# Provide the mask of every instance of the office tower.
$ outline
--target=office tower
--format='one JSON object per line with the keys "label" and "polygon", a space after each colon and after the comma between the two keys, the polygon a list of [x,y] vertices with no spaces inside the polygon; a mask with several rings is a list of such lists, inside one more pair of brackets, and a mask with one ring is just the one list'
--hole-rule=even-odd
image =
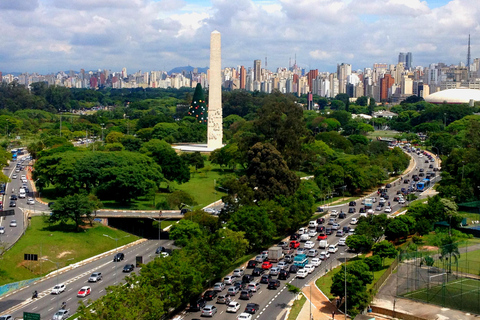
{"label": "office tower", "polygon": [[389,74],[385,74],[383,78],[380,81],[380,99],[381,101],[385,101],[388,100],[389,96],[389,89],[393,86],[395,82],[393,77]]}
{"label": "office tower", "polygon": [[406,61],[405,53],[401,52],[400,51],[398,58],[398,63],[405,63]]}
{"label": "office tower", "polygon": [[241,66],[240,69],[240,89],[246,89],[246,78],[247,74],[246,70],[244,66]]}
{"label": "office tower", "polygon": [[408,52],[406,56],[405,63],[404,65],[407,70],[412,70],[412,53],[410,52]]}
{"label": "office tower", "polygon": [[214,31],[211,33],[210,52],[210,72],[209,93],[208,116],[207,141],[207,147],[210,149],[217,149],[222,147],[222,140],[223,136],[222,125],[223,120],[222,117],[222,111],[221,72],[221,35],[219,31]]}
{"label": "office tower", "polygon": [[259,59],[255,60],[254,61],[254,81],[261,81],[261,60],[257,60]]}
{"label": "office tower", "polygon": [[351,73],[351,65],[349,64],[342,63],[341,65],[337,65],[337,76],[339,83],[339,93],[346,93],[347,78]]}
{"label": "office tower", "polygon": [[311,92],[313,87],[312,82],[318,75],[318,69],[314,69],[316,70],[310,70],[307,74],[307,78],[309,89]]}

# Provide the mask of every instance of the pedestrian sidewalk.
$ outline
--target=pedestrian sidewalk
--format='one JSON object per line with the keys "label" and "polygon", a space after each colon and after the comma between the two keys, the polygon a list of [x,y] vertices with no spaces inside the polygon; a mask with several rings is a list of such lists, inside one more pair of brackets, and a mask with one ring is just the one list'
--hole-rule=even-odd
{"label": "pedestrian sidewalk", "polygon": [[318,320],[332,320],[332,312],[335,312],[335,319],[344,319],[344,315],[341,313],[339,311],[334,304],[329,301],[329,300],[323,293],[315,284],[315,279],[308,284],[312,287],[302,287],[302,291],[307,300],[303,306],[296,320],[310,320],[310,292],[311,294],[311,311],[313,319]]}

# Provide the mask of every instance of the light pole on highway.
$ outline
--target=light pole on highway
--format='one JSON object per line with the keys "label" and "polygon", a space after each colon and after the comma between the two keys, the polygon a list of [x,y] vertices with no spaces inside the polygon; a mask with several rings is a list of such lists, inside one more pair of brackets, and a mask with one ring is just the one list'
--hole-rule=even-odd
{"label": "light pole on highway", "polygon": [[344,287],[345,293],[344,291],[345,300],[344,304],[345,310],[344,315],[345,313],[345,320],[347,319],[347,282],[346,277],[347,279],[347,272],[346,274],[347,268],[347,258],[344,252],[339,254],[344,256]]}
{"label": "light pole on highway", "polygon": [[310,291],[309,293],[310,299],[309,297],[310,303],[310,320],[313,320],[312,311],[312,297],[311,292],[312,284],[308,285],[306,283],[305,287],[310,287]]}
{"label": "light pole on highway", "polygon": [[[118,252],[118,240],[121,239],[129,237],[131,235],[127,235],[119,238],[114,238],[109,235],[105,234],[102,235],[116,241],[116,246],[115,244],[116,250],[115,249],[116,255]],[[117,283],[117,281],[118,275],[117,277],[118,271],[118,267],[115,267],[115,283]]]}

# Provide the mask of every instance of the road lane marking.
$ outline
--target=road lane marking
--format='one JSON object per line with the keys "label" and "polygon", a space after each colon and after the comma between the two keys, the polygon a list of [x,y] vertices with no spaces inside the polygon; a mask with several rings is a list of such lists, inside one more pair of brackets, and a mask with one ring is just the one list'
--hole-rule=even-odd
{"label": "road lane marking", "polygon": [[66,301],[70,301],[72,298],[71,297],[66,300]]}
{"label": "road lane marking", "polygon": [[49,309],[46,311],[50,311],[54,309],[53,307]]}

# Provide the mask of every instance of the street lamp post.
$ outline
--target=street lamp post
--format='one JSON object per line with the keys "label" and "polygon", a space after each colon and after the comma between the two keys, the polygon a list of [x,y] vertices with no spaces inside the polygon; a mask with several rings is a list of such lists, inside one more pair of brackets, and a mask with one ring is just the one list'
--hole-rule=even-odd
{"label": "street lamp post", "polygon": [[[115,244],[116,250],[115,249],[116,255],[118,252],[118,240],[121,239],[125,238],[130,236],[131,235],[127,235],[123,237],[118,238],[114,238],[106,234],[104,234],[102,235],[116,241],[116,246]],[[118,273],[118,267],[119,266],[115,267],[115,284],[117,283]]]}

